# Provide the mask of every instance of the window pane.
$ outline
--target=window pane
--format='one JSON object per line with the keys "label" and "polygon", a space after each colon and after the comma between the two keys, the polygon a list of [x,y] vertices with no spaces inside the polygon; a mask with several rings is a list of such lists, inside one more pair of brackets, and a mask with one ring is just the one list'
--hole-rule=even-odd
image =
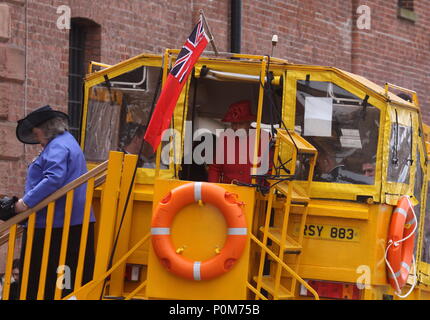
{"label": "window pane", "polygon": [[[116,150],[132,154],[138,154],[142,143],[149,117],[157,83],[159,76],[160,68],[148,67],[140,67],[109,80],[109,83],[103,83],[91,88],[89,98],[84,152],[88,161],[103,161],[107,159],[110,150]],[[145,168],[155,168],[155,155],[148,143],[144,142],[143,149],[138,165]],[[161,169],[168,168],[162,164]]]}
{"label": "window pane", "polygon": [[429,192],[430,188],[430,182],[428,185],[427,193],[426,212],[424,224],[424,231],[422,247],[422,253],[421,260],[427,263],[430,263],[430,196]]}
{"label": "window pane", "polygon": [[380,111],[376,108],[349,92],[331,82],[309,81],[299,80],[297,86],[295,130],[316,147],[319,153],[313,181],[360,184],[374,184],[375,165],[379,127]]}
{"label": "window pane", "polygon": [[[414,207],[414,212],[415,212],[418,223],[419,223],[422,204],[422,200],[423,180],[423,170],[421,164],[421,157],[418,146],[417,145],[416,152],[416,171],[414,189],[414,195],[417,200],[418,200],[418,204]],[[419,236],[415,237],[415,252],[417,249],[418,237]],[[417,228],[417,235],[419,231]]]}
{"label": "window pane", "polygon": [[409,169],[411,162],[411,137],[412,132],[411,127],[407,127],[393,122],[391,130],[390,147],[390,151],[388,167],[388,181],[392,182],[404,183],[409,184]]}
{"label": "window pane", "polygon": [[84,63],[85,42],[86,34],[87,33],[85,28],[75,23],[72,23],[69,38],[69,71],[68,112],[70,116],[70,130],[77,140],[80,141],[80,130],[79,132],[81,116],[82,94],[83,78],[85,74]]}
{"label": "window pane", "polygon": [[413,0],[399,0],[399,7],[402,8],[406,9],[411,10],[413,11],[414,9],[414,5]]}

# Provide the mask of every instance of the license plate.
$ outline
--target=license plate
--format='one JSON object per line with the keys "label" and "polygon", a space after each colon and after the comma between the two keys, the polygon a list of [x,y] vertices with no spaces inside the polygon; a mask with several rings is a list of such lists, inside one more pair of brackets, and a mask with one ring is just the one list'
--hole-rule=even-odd
{"label": "license plate", "polygon": [[[330,225],[310,224],[306,224],[304,231],[304,237],[309,238],[321,240],[335,240],[340,241],[359,242],[359,229],[354,227],[349,227]],[[299,226],[296,224],[295,232],[297,234]]]}

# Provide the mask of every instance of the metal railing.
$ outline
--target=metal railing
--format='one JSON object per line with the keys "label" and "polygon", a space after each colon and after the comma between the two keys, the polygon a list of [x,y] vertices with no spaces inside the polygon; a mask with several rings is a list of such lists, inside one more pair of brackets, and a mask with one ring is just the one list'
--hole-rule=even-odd
{"label": "metal railing", "polygon": [[[316,291],[303,279],[298,275],[298,267],[300,263],[300,252],[296,260],[296,268],[289,267],[284,261],[285,246],[287,242],[287,230],[289,222],[290,206],[294,198],[293,194],[294,186],[294,181],[285,180],[286,186],[283,191],[286,193],[286,199],[284,205],[282,222],[279,233],[278,246],[279,246],[278,253],[275,253],[273,248],[269,247],[268,242],[271,232],[269,227],[272,215],[272,206],[275,201],[275,189],[282,186],[277,182],[271,183],[271,187],[276,187],[270,190],[267,201],[266,215],[264,226],[260,228],[262,235],[262,239],[258,239],[256,235],[250,234],[251,240],[261,249],[259,262],[258,273],[254,280],[257,286],[255,287],[248,283],[247,286],[255,295],[255,299],[268,299],[261,292],[261,288],[267,291],[270,286],[270,293],[275,300],[281,298],[281,289],[284,293],[284,299],[293,298],[295,297],[296,282],[301,283],[318,301],[319,297]],[[274,165],[272,169],[272,175],[275,174],[275,170],[279,163],[279,157],[281,144],[289,150],[288,154],[291,158],[288,167],[289,173],[294,176],[296,167],[296,162],[298,153],[310,154],[309,168],[307,180],[307,185],[304,191],[305,197],[299,201],[305,201],[305,212],[301,218],[299,232],[299,236],[296,244],[301,247],[303,239],[303,231],[307,215],[307,205],[309,192],[316,160],[317,152],[315,148],[293,132],[291,133],[278,128],[274,152],[275,156]],[[263,278],[263,272],[266,260],[267,253],[276,265],[275,269],[269,277],[269,282],[264,285]],[[286,271],[291,278],[291,289],[289,290],[281,285],[282,275],[282,271]]]}
{"label": "metal railing", "polygon": [[[86,197],[83,216],[82,231],[80,237],[80,243],[75,277],[74,290],[81,288],[85,256],[93,197],[95,189],[103,184],[108,184],[109,176],[109,169],[112,173],[114,169],[111,159],[114,159],[115,164],[120,164],[123,157],[122,153],[117,153],[112,157],[110,154],[110,159],[104,162],[75,180],[58,190],[33,207],[15,216],[8,220],[0,226],[0,245],[8,245],[7,251],[5,271],[5,279],[3,287],[3,299],[7,300],[10,296],[11,278],[16,240],[25,229],[26,235],[25,250],[20,277],[20,288],[19,299],[26,299],[31,262],[36,223],[36,213],[42,209],[47,208],[47,213],[42,256],[37,294],[37,299],[44,299],[51,240],[55,207],[55,201],[62,197],[66,196],[65,212],[63,226],[61,236],[61,244],[58,265],[65,265],[67,253],[70,223],[72,214],[74,191],[77,187],[87,184]],[[62,295],[62,291],[61,286],[56,286],[54,299],[61,299]],[[56,279],[61,278],[62,274],[58,274]],[[24,227],[20,225],[27,223]]]}

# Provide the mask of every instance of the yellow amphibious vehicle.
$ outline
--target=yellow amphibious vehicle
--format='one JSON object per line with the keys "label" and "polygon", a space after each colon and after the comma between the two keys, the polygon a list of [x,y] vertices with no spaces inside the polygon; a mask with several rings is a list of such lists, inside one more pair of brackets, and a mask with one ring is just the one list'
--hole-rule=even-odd
{"label": "yellow amphibious vehicle", "polygon": [[[64,195],[71,198],[76,186],[87,182],[87,219],[91,205],[96,214],[96,257],[94,280],[81,286],[82,262],[78,268],[74,292],[66,298],[87,299],[349,299],[430,299],[430,211],[426,210],[428,168],[426,135],[430,131],[423,123],[416,93],[390,84],[381,87],[363,77],[332,67],[298,65],[272,57],[237,54],[205,55],[198,60],[178,100],[169,132],[155,154],[146,146],[140,159],[126,148],[131,131],[135,133],[140,124],[146,124],[157,96],[179,51],[167,49],[164,55],[142,54],[113,66],[92,62],[84,87],[84,101],[80,142],[88,162],[89,173],[55,193],[29,212],[16,216],[1,226],[4,241],[12,253],[19,230],[16,223],[29,216],[29,235],[34,223],[34,212]],[[257,146],[265,132],[270,133],[270,173],[261,175],[255,165],[252,183],[214,184],[205,181],[207,160],[201,143],[216,137],[226,126],[220,121],[230,104],[240,100],[250,100],[257,119],[253,124]],[[5,270],[10,274],[13,256],[9,254]],[[323,169],[334,162],[338,175]],[[399,93],[408,94],[410,101],[399,97]],[[23,287],[25,291],[26,270],[24,266]],[[62,298],[60,287],[55,297]],[[87,243],[85,231],[81,243]],[[47,271],[42,268],[41,281]],[[4,298],[9,293],[6,283]]]}

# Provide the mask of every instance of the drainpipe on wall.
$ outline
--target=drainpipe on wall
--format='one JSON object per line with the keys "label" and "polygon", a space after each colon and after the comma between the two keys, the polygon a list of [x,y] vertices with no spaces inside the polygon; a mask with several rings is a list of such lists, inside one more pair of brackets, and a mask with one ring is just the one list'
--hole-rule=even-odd
{"label": "drainpipe on wall", "polygon": [[242,1],[240,0],[231,0],[231,52],[236,53],[240,53],[241,51],[241,17]]}
{"label": "drainpipe on wall", "polygon": [[[26,0],[25,3],[25,56],[25,69],[24,90],[24,117],[27,116],[28,102],[28,37],[29,33],[28,26],[28,0]],[[27,145],[23,143],[24,153],[24,159],[26,159],[27,151]]]}

